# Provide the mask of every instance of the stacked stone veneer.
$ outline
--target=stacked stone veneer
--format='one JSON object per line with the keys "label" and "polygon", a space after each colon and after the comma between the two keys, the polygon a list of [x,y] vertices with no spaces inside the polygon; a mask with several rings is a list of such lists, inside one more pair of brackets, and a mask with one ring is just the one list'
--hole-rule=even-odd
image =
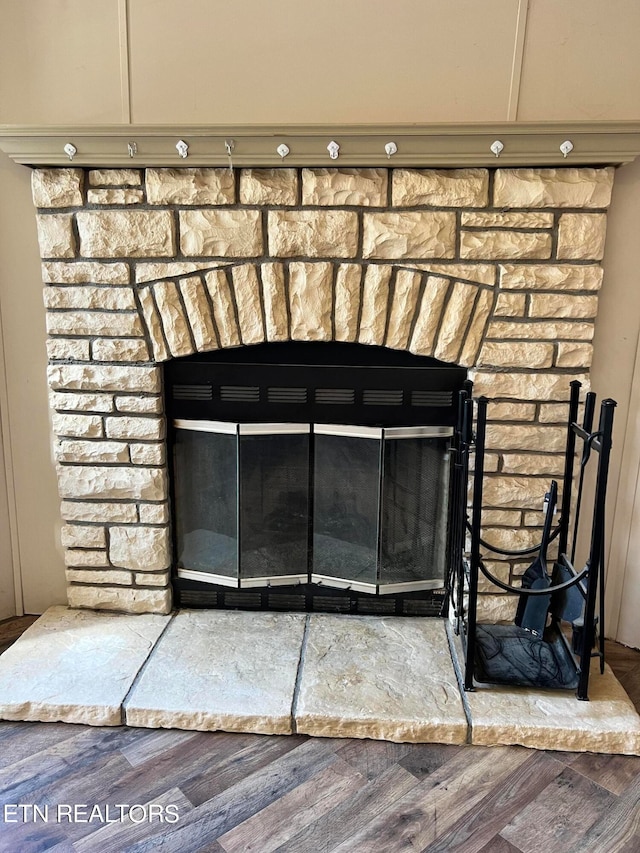
{"label": "stacked stone veneer", "polygon": [[[463,170],[309,169],[244,170],[208,169],[83,170],[62,168],[33,171],[33,183],[47,307],[49,374],[70,605],[132,611],[167,611],[172,606],[169,579],[171,557],[161,362],[198,351],[287,339],[356,341],[407,350],[468,366],[478,394],[490,397],[484,521],[486,538],[499,546],[526,547],[538,538],[541,502],[549,478],[562,472],[567,389],[572,378],[586,379],[590,363],[605,234],[605,212],[611,197],[613,169],[467,169]],[[513,599],[491,595],[483,607],[487,616],[505,615]],[[521,564],[493,563],[493,569],[505,580],[522,569]]]}

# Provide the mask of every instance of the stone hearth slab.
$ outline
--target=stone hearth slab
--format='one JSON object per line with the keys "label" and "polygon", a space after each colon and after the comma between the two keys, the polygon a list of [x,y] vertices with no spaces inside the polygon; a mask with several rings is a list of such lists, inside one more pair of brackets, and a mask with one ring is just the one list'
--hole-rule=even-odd
{"label": "stone hearth slab", "polygon": [[300,614],[200,610],[179,612],[164,635],[125,703],[126,724],[133,726],[252,732],[267,734],[287,734],[293,732],[292,707],[305,626],[305,616]]}
{"label": "stone hearth slab", "polygon": [[0,718],[7,720],[38,721],[58,721],[105,726],[122,725],[122,704],[138,673],[170,619],[170,616],[118,614],[71,609],[63,606],[49,608],[0,658]]}
{"label": "stone hearth slab", "polygon": [[370,738],[413,742],[466,743],[468,726],[452,664],[444,623],[435,619],[310,615],[296,711],[297,732],[318,736]]}

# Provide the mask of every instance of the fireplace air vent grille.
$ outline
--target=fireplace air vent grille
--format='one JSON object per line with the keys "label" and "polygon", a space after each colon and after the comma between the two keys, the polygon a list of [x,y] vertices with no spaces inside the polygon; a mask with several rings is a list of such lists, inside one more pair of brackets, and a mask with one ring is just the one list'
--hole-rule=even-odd
{"label": "fireplace air vent grille", "polygon": [[319,404],[338,405],[352,405],[355,401],[355,390],[346,388],[318,388],[315,393],[315,402]]}
{"label": "fireplace air vent grille", "polygon": [[234,386],[222,385],[220,388],[220,400],[227,402],[260,402],[260,390],[259,386]]}
{"label": "fireplace air vent grille", "polygon": [[173,387],[173,398],[177,400],[213,400],[213,390],[211,385],[207,384],[175,384]]}
{"label": "fireplace air vent grille", "polygon": [[267,389],[267,399],[269,403],[307,403],[307,388],[301,387],[271,387]]}
{"label": "fireplace air vent grille", "polygon": [[441,407],[451,407],[453,404],[453,397],[452,392],[448,391],[441,392],[425,390],[415,390],[411,392],[411,406],[418,406]]}
{"label": "fireplace air vent grille", "polygon": [[380,390],[363,390],[363,405],[388,406],[400,406],[403,402],[403,389],[382,389]]}

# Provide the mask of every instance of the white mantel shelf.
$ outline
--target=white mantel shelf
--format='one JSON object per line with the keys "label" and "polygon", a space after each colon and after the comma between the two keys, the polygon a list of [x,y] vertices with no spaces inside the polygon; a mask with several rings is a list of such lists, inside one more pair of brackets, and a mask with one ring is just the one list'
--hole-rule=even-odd
{"label": "white mantel shelf", "polygon": [[[232,141],[231,165],[248,167],[304,166],[323,167],[436,167],[620,165],[633,161],[640,153],[640,121],[601,122],[540,122],[374,125],[140,125],[0,126],[0,148],[16,163],[33,166],[125,167],[163,166],[184,167],[204,166],[217,167],[230,165],[225,142]],[[338,159],[330,158],[327,146],[333,140],[340,146]],[[565,158],[559,148],[566,139],[571,141],[574,149]],[[181,140],[188,144],[188,157],[182,158],[175,146]],[[498,158],[491,152],[491,144],[500,139],[504,147]],[[388,158],[384,147],[389,142],[395,142],[398,152]],[[70,142],[78,151],[71,160],[63,149]],[[283,142],[291,151],[284,159],[276,151]],[[129,153],[129,144],[135,144],[135,155]]]}

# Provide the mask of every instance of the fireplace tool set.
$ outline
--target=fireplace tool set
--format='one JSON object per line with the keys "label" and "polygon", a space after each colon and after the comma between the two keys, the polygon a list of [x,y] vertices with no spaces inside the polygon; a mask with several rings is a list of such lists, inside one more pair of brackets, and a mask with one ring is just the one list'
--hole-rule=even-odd
{"label": "fireplace tool set", "polygon": [[[608,399],[602,401],[597,429],[593,430],[596,396],[590,391],[586,396],[582,424],[577,423],[581,382],[573,381],[571,388],[559,521],[554,527],[553,518],[558,498],[558,484],[553,480],[545,497],[544,523],[539,545],[517,551],[496,547],[483,540],[481,527],[487,399],[472,400],[469,387],[461,391],[458,422],[453,441],[454,454],[449,588],[456,632],[461,638],[464,651],[464,689],[473,691],[475,682],[536,687],[575,689],[578,699],[587,700],[591,660],[598,657],[601,673],[605,666],[604,593],[604,536],[605,506],[615,401]],[[478,581],[481,574],[507,594],[519,596],[514,624],[482,624],[478,622]],[[487,555],[521,560],[532,558],[519,587],[502,581],[487,568]],[[471,452],[473,461],[471,513],[467,509],[467,489],[469,481]],[[588,552],[582,568],[576,567],[576,555],[582,548]],[[548,560],[548,548],[556,548],[556,559]],[[594,469],[595,487],[590,484],[589,469]]]}

